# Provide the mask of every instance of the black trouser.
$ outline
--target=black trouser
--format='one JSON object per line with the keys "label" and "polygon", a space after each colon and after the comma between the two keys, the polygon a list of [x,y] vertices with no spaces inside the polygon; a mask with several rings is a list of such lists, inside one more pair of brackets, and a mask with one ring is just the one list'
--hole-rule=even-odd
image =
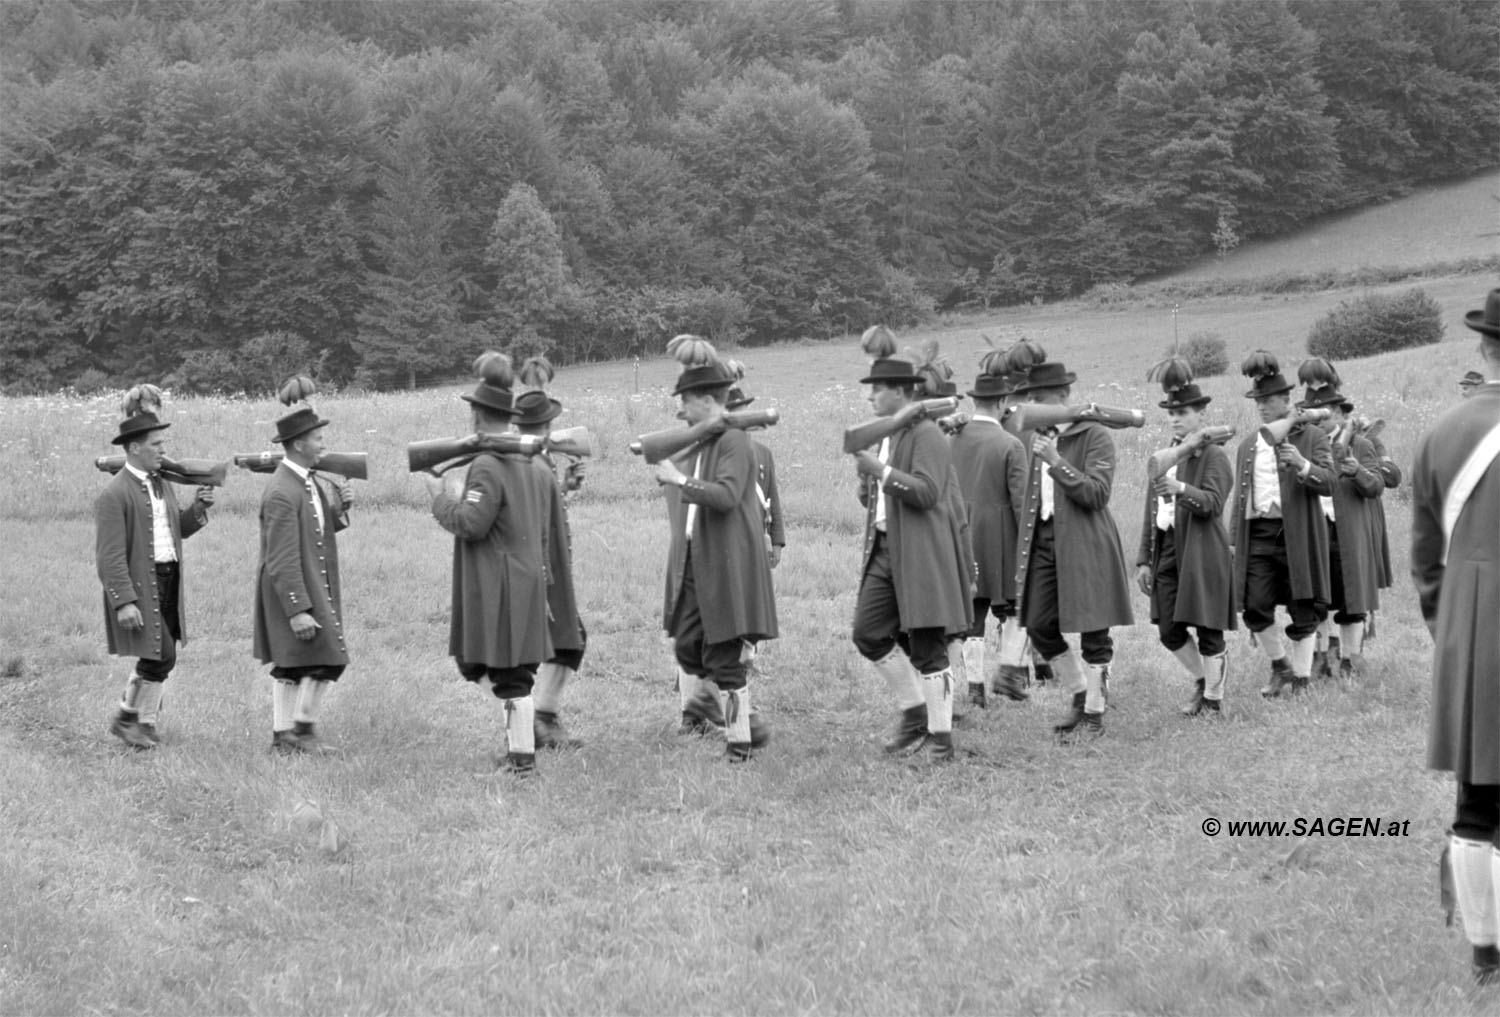
{"label": "black trouser", "polygon": [[1453,834],[1465,839],[1483,842],[1487,840],[1492,842],[1496,849],[1500,851],[1500,785],[1478,785],[1459,781],[1457,785],[1456,817],[1452,829]]}
{"label": "black trouser", "polygon": [[296,683],[305,678],[321,681],[337,681],[345,669],[345,665],[310,665],[306,666],[272,666],[271,675],[274,679]]}
{"label": "black trouser", "polygon": [[1264,631],[1274,623],[1276,605],[1286,605],[1292,622],[1284,629],[1288,637],[1294,640],[1306,638],[1314,634],[1327,613],[1325,605],[1311,599],[1293,599],[1283,522],[1276,519],[1253,519],[1249,521],[1248,547],[1239,550],[1246,555],[1247,568],[1242,616],[1248,629],[1254,633]]}
{"label": "black trouser", "polygon": [[143,681],[160,683],[165,681],[175,666],[177,657],[176,644],[181,638],[179,610],[180,571],[178,562],[162,562],[154,564],[155,578],[160,614],[165,630],[157,659],[141,658],[137,662],[136,673]]}
{"label": "black trouser", "polygon": [[717,643],[707,642],[697,595],[692,556],[690,546],[683,567],[682,579],[674,609],[671,628],[675,654],[679,667],[688,674],[708,679],[725,692],[746,688],[748,667],[744,658],[745,640],[739,638]]}
{"label": "black trouser", "polygon": [[548,663],[556,664],[575,672],[579,671],[587,646],[587,634],[586,629],[580,616],[578,630],[581,645],[575,649],[558,650],[553,657],[549,658]]}
{"label": "black trouser", "polygon": [[1333,619],[1337,625],[1351,625],[1363,623],[1366,617],[1364,613],[1353,614],[1346,611],[1346,592],[1343,574],[1341,553],[1337,527],[1335,521],[1330,521],[1328,525],[1331,590],[1331,606],[1335,611]]}
{"label": "black trouser", "polygon": [[[1052,660],[1069,650],[1060,628],[1058,577],[1057,573],[1053,521],[1040,521],[1033,533],[1024,597],[1025,611],[1024,623],[1030,640],[1045,660]],[[1109,629],[1096,630],[1080,633],[1080,651],[1085,663],[1100,665],[1112,662],[1113,644]]]}
{"label": "black trouser", "polygon": [[460,674],[465,680],[476,684],[487,678],[493,683],[493,696],[500,699],[518,699],[532,694],[536,664],[508,667],[488,667],[482,664],[470,664],[456,657],[456,664]]}
{"label": "black trouser", "polygon": [[950,665],[947,652],[946,633],[942,627],[920,628],[903,631],[900,627],[900,610],[885,533],[877,533],[874,546],[859,588],[852,628],[852,640],[861,655],[871,661],[882,660],[898,645],[909,657],[919,674],[934,674],[948,669]]}
{"label": "black trouser", "polygon": [[983,638],[985,633],[986,613],[990,613],[1001,622],[1016,615],[1016,607],[1014,603],[1009,601],[993,602],[987,598],[973,598],[973,626],[966,635],[970,638]]}
{"label": "black trouser", "polygon": [[1185,622],[1174,621],[1179,580],[1178,562],[1175,547],[1175,529],[1161,530],[1156,531],[1157,556],[1152,575],[1152,602],[1158,617],[1157,625],[1160,641],[1165,648],[1174,652],[1189,643],[1191,627],[1197,627],[1197,646],[1202,657],[1217,656],[1225,651],[1226,644],[1223,631],[1199,626],[1191,626]]}

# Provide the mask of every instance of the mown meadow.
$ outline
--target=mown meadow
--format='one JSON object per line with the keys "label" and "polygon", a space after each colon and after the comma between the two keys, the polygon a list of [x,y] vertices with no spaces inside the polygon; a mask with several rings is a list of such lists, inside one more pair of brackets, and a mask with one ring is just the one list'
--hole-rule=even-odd
{"label": "mown meadow", "polygon": [[[114,397],[0,401],[0,549],[10,590],[0,617],[0,917],[0,1011],[7,1013],[1192,1013],[1485,1014],[1496,1002],[1469,986],[1467,946],[1439,911],[1437,862],[1451,808],[1452,781],[1423,770],[1429,643],[1404,572],[1410,511],[1405,487],[1385,496],[1398,583],[1386,595],[1357,689],[1321,685],[1295,702],[1261,701],[1265,664],[1241,632],[1233,636],[1227,715],[1214,723],[1176,715],[1187,684],[1136,602],[1138,625],[1118,632],[1114,693],[1103,740],[1062,747],[1049,734],[1057,693],[968,715],[956,765],[924,772],[882,757],[879,746],[894,717],[883,688],[849,645],[862,519],[840,431],[865,416],[862,353],[850,342],[745,350],[748,390],[784,417],[771,432],[790,530],[776,582],[783,637],[763,649],[753,692],[775,738],[749,767],[727,767],[717,742],[678,737],[671,656],[659,625],[667,525],[652,473],[625,449],[632,436],[673,424],[672,365],[664,359],[562,370],[555,387],[568,423],[591,427],[599,450],[571,510],[578,586],[591,639],[583,674],[570,689],[564,717],[587,746],[539,759],[540,778],[523,784],[490,772],[501,734],[500,708],[460,680],[446,656],[451,540],[430,518],[423,486],[405,474],[404,443],[468,429],[459,386],[408,394],[320,398],[333,449],[370,452],[372,479],[357,484],[353,527],[340,536],[352,667],[325,704],[325,729],[339,757],[289,760],[269,756],[269,678],[249,654],[259,477],[233,473],[207,528],[185,546],[189,642],[167,690],[161,752],[128,755],[105,733],[126,665],[105,655],[90,515],[116,418]],[[1150,409],[1147,428],[1121,433],[1113,508],[1131,562],[1139,534],[1146,457],[1169,433],[1145,373],[1174,335],[1169,307],[1066,304],[949,322],[904,339],[936,338],[967,379],[989,338],[1034,337],[1081,375],[1077,398]],[[1461,315],[1481,302],[1488,275],[1423,280],[1447,314],[1444,344],[1339,365],[1358,411],[1386,418],[1389,451],[1405,467],[1418,434],[1457,396],[1456,378],[1476,357]],[[1350,292],[1186,301],[1175,327],[1224,335],[1232,358],[1264,345],[1294,369],[1309,325]],[[268,400],[171,399],[170,454],[219,457],[265,448],[279,407]],[[1203,822],[1337,816],[1409,820],[1409,836],[1379,839],[1206,837]],[[1252,409],[1238,373],[1205,380],[1217,420],[1248,426]],[[336,844],[302,821],[306,802],[339,830]]]}

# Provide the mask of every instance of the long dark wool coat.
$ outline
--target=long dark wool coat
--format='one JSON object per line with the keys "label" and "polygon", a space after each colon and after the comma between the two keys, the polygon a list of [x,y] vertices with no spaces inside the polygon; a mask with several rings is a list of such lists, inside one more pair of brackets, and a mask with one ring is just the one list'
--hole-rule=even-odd
{"label": "long dark wool coat", "polygon": [[[1291,430],[1287,438],[1313,466],[1305,480],[1288,470],[1277,470],[1292,594],[1295,599],[1328,602],[1330,594],[1328,539],[1326,520],[1317,497],[1332,493],[1333,471],[1330,444],[1326,433],[1318,426],[1299,425]],[[1251,496],[1254,470],[1254,449],[1258,434],[1253,430],[1238,446],[1236,458],[1236,487],[1231,518],[1226,523],[1236,548],[1234,590],[1238,602],[1243,603],[1248,569],[1249,521],[1246,517],[1246,505]]]}
{"label": "long dark wool coat", "polygon": [[1015,585],[1019,510],[1024,501],[1028,471],[1027,455],[1021,440],[994,421],[972,419],[951,442],[952,459],[966,511],[977,576],[975,596],[997,604],[1017,601],[1018,595]]}
{"label": "long dark wool coat", "polygon": [[[1233,573],[1233,555],[1220,517],[1233,489],[1233,471],[1227,454],[1220,446],[1210,445],[1200,448],[1177,466],[1177,479],[1188,487],[1174,499],[1173,537],[1178,578],[1177,593],[1169,621],[1216,630],[1236,629],[1236,602],[1230,578]],[[1149,565],[1154,575],[1159,564],[1158,532],[1155,521],[1157,498],[1148,484],[1137,565]],[[1151,622],[1160,622],[1166,613],[1154,586],[1150,601]]]}
{"label": "long dark wool coat", "polygon": [[[260,509],[260,557],[254,615],[253,650],[256,659],[282,667],[347,665],[348,656],[344,641],[339,564],[335,532],[347,525],[341,508],[331,505],[323,492],[323,484],[313,483],[313,496],[321,499],[325,531],[319,535],[315,510],[304,481],[283,463],[271,475],[262,494]],[[312,640],[299,640],[293,633],[288,619],[308,610],[320,627]]]}
{"label": "long dark wool coat", "polygon": [[452,602],[449,655],[470,664],[503,669],[539,664],[555,655],[548,619],[548,595],[558,543],[566,543],[566,523],[557,484],[521,454],[482,453],[470,463],[462,492],[445,491],[433,500],[433,516],[454,538]]}
{"label": "long dark wool coat", "polygon": [[[153,560],[152,518],[147,484],[123,467],[96,498],[96,569],[103,587],[103,604],[108,652],[114,655],[158,660],[163,639],[171,638],[161,613]],[[182,541],[202,528],[207,522],[207,509],[195,499],[185,514],[180,510],[169,484],[164,482],[163,501],[178,561],[182,562]],[[135,602],[145,624],[138,631],[128,631],[118,624],[116,612],[120,607]],[[180,566],[177,622],[184,644],[187,639],[183,570]]]}
{"label": "long dark wool coat", "polygon": [[1500,784],[1500,604],[1500,461],[1490,463],[1455,524],[1444,564],[1443,505],[1458,471],[1482,438],[1500,419],[1500,386],[1487,385],[1443,414],[1420,440],[1412,470],[1412,521],[1411,570],[1423,615],[1434,638],[1432,707],[1428,741],[1428,767],[1453,772],[1458,780],[1473,784]]}
{"label": "long dark wool coat", "polygon": [[707,643],[721,643],[739,639],[758,641],[778,636],[773,584],[765,543],[764,515],[756,491],[757,463],[752,440],[744,430],[731,428],[676,460],[679,469],[692,478],[695,462],[701,452],[700,479],[684,487],[665,486],[672,534],[664,592],[663,627],[670,633],[687,557],[686,521],[689,504],[700,506],[694,518],[691,552],[695,591]]}
{"label": "long dark wool coat", "polygon": [[1383,567],[1381,542],[1384,530],[1383,514],[1377,515],[1376,510],[1385,489],[1378,456],[1368,439],[1356,436],[1349,449],[1360,465],[1354,476],[1342,476],[1336,462],[1333,501],[1339,544],[1344,603],[1336,606],[1351,614],[1364,614],[1378,609],[1380,582]]}
{"label": "long dark wool coat", "polygon": [[973,555],[948,441],[935,421],[921,419],[895,438],[889,459],[892,472],[882,489],[876,477],[862,476],[858,495],[867,512],[862,562],[862,575],[874,550],[876,531],[874,524],[877,498],[885,498],[888,548],[902,631],[938,627],[949,633],[963,632],[972,626],[972,597]]}
{"label": "long dark wool coat", "polygon": [[1048,469],[1054,481],[1054,533],[1060,630],[1065,633],[1091,632],[1134,623],[1120,533],[1109,507],[1116,462],[1114,441],[1104,426],[1087,422],[1073,425],[1057,439],[1058,452],[1072,468],[1064,473],[1033,456],[1021,518],[1017,591],[1022,600],[1021,615],[1024,625],[1028,619],[1024,596],[1034,533],[1040,521],[1042,469]]}

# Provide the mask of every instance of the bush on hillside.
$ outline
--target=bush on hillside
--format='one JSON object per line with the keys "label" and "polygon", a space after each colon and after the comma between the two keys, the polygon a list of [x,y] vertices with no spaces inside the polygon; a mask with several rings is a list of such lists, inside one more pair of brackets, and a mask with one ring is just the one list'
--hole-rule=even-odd
{"label": "bush on hillside", "polygon": [[1218,333],[1210,331],[1200,331],[1192,334],[1179,346],[1176,355],[1186,360],[1191,367],[1195,378],[1206,378],[1225,374],[1229,367],[1229,360],[1225,341]]}
{"label": "bush on hillside", "polygon": [[1336,360],[1365,357],[1390,351],[1438,343],[1442,340],[1443,328],[1440,305],[1421,288],[1415,288],[1392,296],[1369,294],[1341,302],[1339,306],[1313,325],[1307,340],[1308,354]]}

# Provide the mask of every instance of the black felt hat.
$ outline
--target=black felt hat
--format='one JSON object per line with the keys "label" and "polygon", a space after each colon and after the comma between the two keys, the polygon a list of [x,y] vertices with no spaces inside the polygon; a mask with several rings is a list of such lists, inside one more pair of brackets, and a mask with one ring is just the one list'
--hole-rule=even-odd
{"label": "black felt hat", "polygon": [[481,380],[472,393],[460,397],[472,405],[480,406],[495,412],[509,416],[514,414],[514,397],[511,389],[498,386]]}
{"label": "black felt hat", "polygon": [[1247,398],[1256,399],[1290,392],[1296,387],[1279,372],[1275,372],[1255,378],[1252,389],[1244,394]]}
{"label": "black felt hat", "polygon": [[735,378],[726,366],[720,361],[716,359],[707,363],[684,368],[680,373],[672,394],[679,395],[689,392],[728,388],[734,384]]}
{"label": "black felt hat", "polygon": [[1027,371],[1023,379],[1011,388],[1011,395],[1043,389],[1067,387],[1076,381],[1076,374],[1068,371],[1062,362],[1046,361],[1034,366]]}
{"label": "black felt hat", "polygon": [[284,444],[316,429],[328,425],[329,421],[320,417],[310,406],[303,406],[279,418],[276,422],[277,431],[272,440],[276,443]]}
{"label": "black felt hat", "polygon": [[1354,406],[1332,385],[1326,385],[1318,388],[1308,387],[1305,396],[1298,404],[1299,408],[1310,409],[1332,406],[1347,406],[1350,410]]}
{"label": "black felt hat", "polygon": [[992,400],[1001,398],[1009,394],[1013,391],[1011,386],[1016,379],[1016,375],[998,375],[985,373],[977,376],[973,387],[967,394],[971,399]]}
{"label": "black felt hat", "polygon": [[727,395],[725,406],[727,410],[733,410],[743,408],[753,403],[755,397],[746,395],[740,387],[736,385],[731,387]]}
{"label": "black felt hat", "polygon": [[1500,338],[1500,287],[1489,292],[1483,309],[1470,311],[1465,318],[1465,322],[1468,327],[1490,338]]}
{"label": "black felt hat", "polygon": [[514,399],[514,417],[512,422],[518,426],[533,426],[547,423],[559,416],[562,411],[562,405],[558,400],[548,397],[545,392],[535,390],[526,392]]}
{"label": "black felt hat", "polygon": [[882,357],[873,361],[869,369],[869,374],[860,380],[861,384],[883,383],[888,384],[915,384],[921,380],[914,363],[903,358],[895,357]]}
{"label": "black felt hat", "polygon": [[1158,403],[1159,407],[1168,410],[1174,409],[1205,406],[1212,401],[1212,397],[1202,393],[1198,385],[1189,383],[1167,393],[1166,399]]}
{"label": "black felt hat", "polygon": [[145,434],[152,432],[169,428],[170,424],[162,421],[153,413],[146,412],[131,416],[120,422],[118,435],[111,440],[112,444],[123,446]]}

